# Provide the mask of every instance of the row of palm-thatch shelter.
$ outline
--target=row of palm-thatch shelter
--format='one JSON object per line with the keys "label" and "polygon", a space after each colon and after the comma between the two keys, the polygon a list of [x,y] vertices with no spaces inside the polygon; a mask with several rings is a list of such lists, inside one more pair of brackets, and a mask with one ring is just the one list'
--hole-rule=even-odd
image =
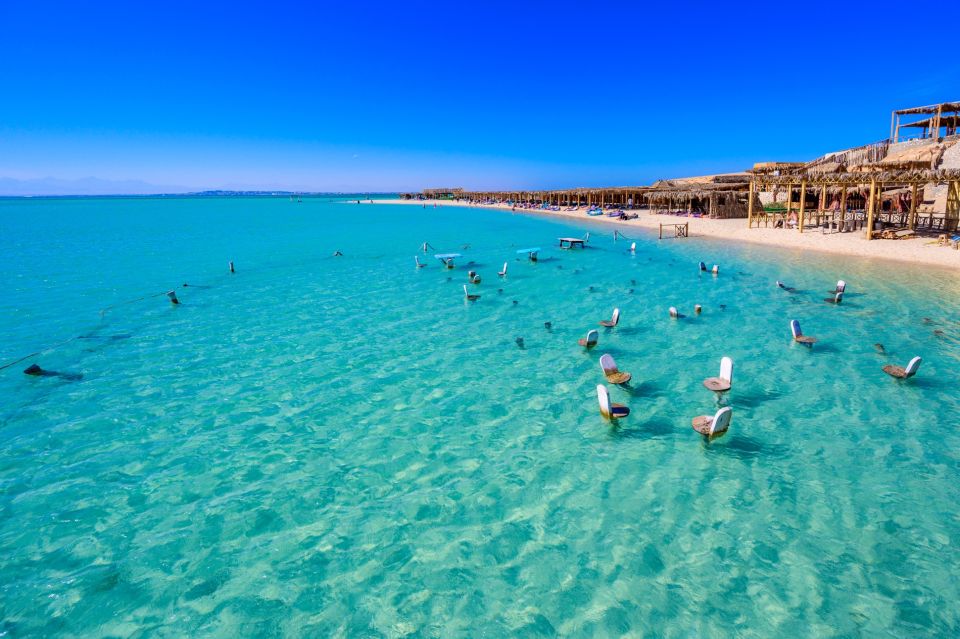
{"label": "row of palm-thatch shelter", "polygon": [[[960,101],[894,111],[890,139],[825,155],[808,162],[762,162],[743,172],[658,181],[648,186],[633,186],[524,191],[466,191],[462,189],[431,189],[404,197],[441,198],[477,203],[506,203],[526,207],[599,207],[605,209],[644,209],[652,212],[720,218],[746,218],[750,227],[762,226],[844,232],[863,229],[868,240],[881,233],[926,230],[941,233],[957,231],[960,213]],[[902,132],[916,129],[920,133],[911,137]]]}

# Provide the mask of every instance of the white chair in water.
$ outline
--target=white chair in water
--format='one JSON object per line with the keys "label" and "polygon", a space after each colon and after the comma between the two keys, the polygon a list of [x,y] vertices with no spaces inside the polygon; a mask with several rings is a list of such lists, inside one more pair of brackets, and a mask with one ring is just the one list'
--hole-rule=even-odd
{"label": "white chair in water", "polygon": [[838,305],[842,303],[843,294],[842,290],[834,294],[834,297],[830,298],[824,298],[824,301],[831,304],[836,304]]}
{"label": "white chair in water", "polygon": [[595,329],[590,329],[587,333],[585,338],[580,338],[578,341],[579,344],[587,349],[590,349],[596,346],[598,342],[598,338],[599,332]]}
{"label": "white chair in water", "polygon": [[846,282],[843,280],[838,280],[837,284],[834,290],[829,291],[830,294],[844,293],[845,291]]}
{"label": "white chair in water", "polygon": [[686,316],[684,315],[679,313],[679,311],[675,308],[677,307],[670,307],[669,310],[669,314],[671,318],[676,319],[684,318]]}
{"label": "white chair in water", "polygon": [[419,260],[418,256],[415,256],[416,269],[417,268],[422,268],[426,266],[426,264],[422,263],[419,262]]}
{"label": "white chair in water", "polygon": [[507,276],[508,263],[504,261],[503,268],[499,273],[498,271],[498,276],[503,277]]}
{"label": "white chair in water", "polygon": [[703,381],[703,385],[708,389],[717,393],[721,393],[729,391],[732,387],[733,371],[733,360],[729,357],[724,356],[721,360],[719,376],[708,378]]}
{"label": "white chair in water", "polygon": [[790,326],[794,341],[811,347],[817,341],[815,337],[807,336],[803,334],[800,326],[798,320],[790,320]]}
{"label": "white chair in water", "polygon": [[922,361],[922,357],[916,356],[910,360],[906,368],[894,365],[885,365],[882,370],[893,377],[900,379],[906,379],[914,376],[919,368]]}
{"label": "white chair in water", "polygon": [[465,298],[469,301],[474,301],[482,297],[478,294],[471,294],[469,293],[466,285],[463,285],[464,295],[465,293]]}
{"label": "white chair in water", "polygon": [[171,290],[166,293],[167,296],[170,300],[171,304],[175,305],[179,305],[180,303],[175,291]]}
{"label": "white chair in water", "polygon": [[719,266],[715,264],[716,265],[713,265],[711,272],[714,275],[718,275],[719,271]]}
{"label": "white chair in water", "polygon": [[611,383],[619,385],[628,383],[632,377],[631,373],[624,372],[619,370],[614,360],[610,354],[603,354],[600,359],[600,366],[607,380]]}
{"label": "white chair in water", "polygon": [[471,283],[475,284],[479,284],[481,281],[481,277],[476,272],[472,270],[468,272],[468,278]]}
{"label": "white chair in water", "polygon": [[619,308],[614,308],[613,311],[612,316],[610,320],[603,320],[599,322],[599,325],[609,328],[615,327],[618,323],[620,318],[620,312]]}
{"label": "white chair in water", "polygon": [[619,418],[629,416],[630,410],[627,406],[615,403],[611,403],[607,387],[601,384],[597,386],[597,392],[601,415],[607,419],[612,420]]}
{"label": "white chair in water", "polygon": [[723,434],[728,430],[732,415],[732,409],[729,407],[722,407],[712,417],[708,415],[704,415],[693,418],[692,423],[692,428],[699,433],[709,438],[717,437]]}
{"label": "white chair in water", "polygon": [[630,247],[630,251],[631,253],[635,253],[636,251],[636,242],[632,242],[631,246]]}

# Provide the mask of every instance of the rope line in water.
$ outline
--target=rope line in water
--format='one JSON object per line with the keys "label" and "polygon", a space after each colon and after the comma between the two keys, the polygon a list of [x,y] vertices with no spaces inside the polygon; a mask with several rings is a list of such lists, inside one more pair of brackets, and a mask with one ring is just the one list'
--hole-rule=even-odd
{"label": "rope line in water", "polygon": [[[107,312],[124,306],[159,297],[166,296],[170,290],[175,290],[185,288],[205,289],[212,287],[207,285],[192,285],[185,283],[171,289],[126,300],[109,305],[100,309],[99,314],[101,318],[105,316]],[[33,357],[39,356],[54,350],[74,340],[87,338],[86,335],[74,336],[46,348],[41,349],[0,365],[0,370],[4,370]],[[467,248],[468,244],[461,245],[461,250],[471,250],[471,256],[482,259],[507,250],[514,250],[517,245],[513,243],[507,246],[491,247],[477,251]],[[418,247],[422,250],[429,249],[435,251],[439,250],[428,242],[424,242]],[[370,292],[348,296],[350,298],[369,296]],[[384,291],[393,287],[384,287]],[[231,271],[231,275],[235,272]]]}
{"label": "rope line in water", "polygon": [[34,352],[2,365],[0,365],[0,371],[8,368],[28,359],[56,349],[78,338],[79,337],[71,337],[50,347]]}

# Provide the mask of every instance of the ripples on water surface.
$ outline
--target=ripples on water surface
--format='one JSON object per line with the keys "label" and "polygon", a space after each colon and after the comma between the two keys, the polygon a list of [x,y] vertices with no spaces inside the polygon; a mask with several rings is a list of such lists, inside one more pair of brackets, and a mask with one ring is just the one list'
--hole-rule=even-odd
{"label": "ripples on water surface", "polygon": [[[0,200],[0,359],[7,361],[71,337],[88,335],[0,373],[0,608],[5,636],[621,636],[952,636],[958,625],[958,515],[960,332],[957,274],[698,240],[656,240],[639,232],[636,256],[605,227],[576,227],[500,211],[345,204],[323,199]],[[689,419],[717,408],[701,379],[716,374],[722,354],[736,360],[732,431],[708,446],[692,431]],[[595,391],[603,351],[634,375],[634,390],[610,389],[633,413],[613,429],[598,414]],[[425,239],[439,250],[464,253],[456,271],[413,267],[415,251]],[[588,355],[575,343],[619,304],[623,321]],[[917,378],[899,384],[880,371],[885,363],[905,364],[916,353],[925,358]],[[467,304],[461,295],[469,259],[483,277],[479,301]],[[176,309],[161,296],[98,313],[106,306],[184,284]],[[556,236],[594,232],[588,251],[556,251]],[[811,351],[791,343],[788,324],[792,317],[821,342]],[[84,379],[34,378],[20,373],[31,362]],[[850,291],[839,308],[821,302],[839,277]],[[540,264],[517,261],[516,248],[544,246]],[[700,259],[722,266],[719,278],[697,273]],[[777,278],[800,290],[792,295],[772,286]],[[689,318],[670,322],[669,306],[678,306]],[[504,260],[511,262],[505,282],[495,277]]]}

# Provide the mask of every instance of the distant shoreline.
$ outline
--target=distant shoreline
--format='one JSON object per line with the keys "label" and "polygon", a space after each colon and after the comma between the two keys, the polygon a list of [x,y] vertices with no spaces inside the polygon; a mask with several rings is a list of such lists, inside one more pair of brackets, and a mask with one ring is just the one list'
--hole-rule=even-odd
{"label": "distant shoreline", "polygon": [[50,194],[28,195],[0,194],[0,198],[5,200],[16,199],[32,200],[39,199],[93,199],[97,198],[120,199],[125,198],[152,199],[239,197],[279,198],[300,197],[306,198],[327,197],[340,197],[352,200],[368,200],[372,197],[381,198],[397,194],[393,193],[309,192],[275,191],[224,191],[214,190],[208,191],[177,193],[123,194]]}
{"label": "distant shoreline", "polygon": [[866,240],[862,232],[822,234],[820,230],[810,230],[802,234],[795,230],[768,228],[747,228],[746,218],[714,219],[652,214],[641,210],[637,219],[624,221],[604,216],[587,216],[582,208],[575,211],[554,211],[539,209],[514,209],[507,204],[475,205],[447,200],[436,201],[430,200],[375,199],[372,203],[420,206],[456,207],[472,209],[494,208],[520,214],[532,214],[577,221],[592,222],[614,227],[625,232],[637,228],[657,232],[660,224],[664,224],[664,232],[673,237],[674,225],[689,223],[690,237],[702,237],[790,249],[889,261],[905,262],[954,270],[960,267],[960,251],[937,245],[935,238],[925,237],[903,240]]}

